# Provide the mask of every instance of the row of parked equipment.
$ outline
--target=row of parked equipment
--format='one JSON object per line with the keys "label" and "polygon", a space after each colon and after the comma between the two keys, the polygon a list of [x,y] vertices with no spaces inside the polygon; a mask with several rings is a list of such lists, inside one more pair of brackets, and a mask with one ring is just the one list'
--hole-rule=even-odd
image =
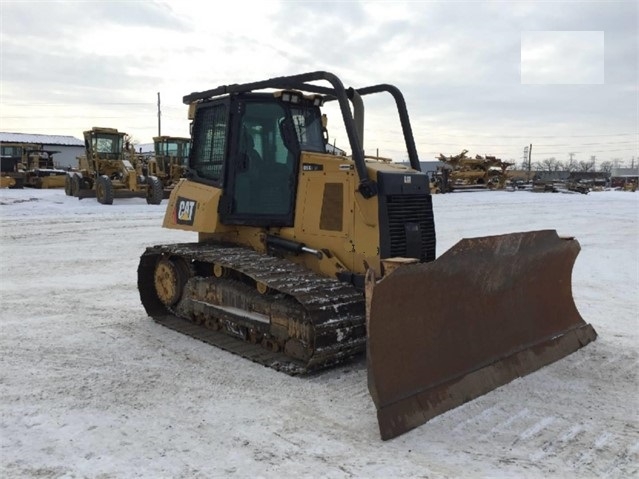
{"label": "row of parked equipment", "polygon": [[64,188],[66,195],[76,197],[80,199],[93,197],[103,204],[112,204],[115,198],[144,197],[149,204],[160,204],[163,199],[168,198],[177,181],[185,175],[189,152],[190,138],[167,136],[154,137],[154,155],[146,155],[136,152],[126,133],[113,128],[94,127],[84,132],[85,154],[78,158],[78,166],[67,170],[55,167],[53,157],[58,152],[42,149],[42,145],[32,144],[16,144],[12,150],[15,154],[3,156],[1,187],[18,188],[28,187],[41,188]]}
{"label": "row of parked equipment", "polygon": [[154,156],[149,157],[136,153],[134,147],[128,143],[126,133],[110,128],[95,127],[84,132],[85,154],[78,158],[78,168],[66,174],[64,187],[66,195],[81,198],[95,197],[101,204],[112,204],[114,198],[145,197],[148,204],[160,204],[162,200],[169,197],[171,191],[179,179],[184,175],[188,158],[190,139],[181,137],[161,136],[154,138]]}
{"label": "row of parked equipment", "polygon": [[0,159],[0,188],[22,188],[26,186],[37,188],[55,188],[64,186],[64,176],[67,171],[57,168],[54,164],[53,155],[59,152],[43,149],[42,145],[27,143],[2,143],[2,155]]}

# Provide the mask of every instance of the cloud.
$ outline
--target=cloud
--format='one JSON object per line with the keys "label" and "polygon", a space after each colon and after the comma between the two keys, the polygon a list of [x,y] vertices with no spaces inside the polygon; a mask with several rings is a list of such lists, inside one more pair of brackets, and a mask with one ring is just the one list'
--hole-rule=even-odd
{"label": "cloud", "polygon": [[600,84],[604,82],[604,31],[595,32],[581,31],[564,32],[550,31],[522,32],[521,43],[521,82],[527,84]]}
{"label": "cloud", "polygon": [[[163,128],[167,134],[188,135],[188,122],[182,96],[225,84],[256,81],[275,76],[322,70],[338,74],[347,86],[359,87],[382,83],[394,84],[404,91],[420,151],[428,159],[447,146],[447,155],[468,146],[491,142],[504,147],[498,156],[519,155],[520,147],[540,136],[627,133],[637,132],[637,13],[637,2],[572,1],[568,2],[377,1],[321,2],[206,2],[185,0],[153,2],[3,2],[0,33],[2,130],[77,135],[88,126],[110,123],[147,143],[156,132],[156,94],[161,91]],[[597,82],[602,60],[606,83],[594,85],[521,84],[522,40],[526,32],[565,32],[585,35],[592,31],[606,38],[603,58],[593,49],[546,51],[548,76],[580,73],[587,82]],[[402,155],[401,130],[393,124],[395,112],[392,98],[366,98],[370,119],[367,149],[381,147],[389,152],[386,156]],[[330,116],[329,132],[343,147],[346,139],[336,127],[340,116]],[[623,155],[636,155],[636,148],[625,148]]]}
{"label": "cloud", "polygon": [[114,25],[132,27],[148,27],[160,29],[184,31],[189,25],[181,18],[173,14],[168,4],[140,1],[133,2],[99,1],[84,2],[54,1],[13,1],[3,3],[2,34],[8,36],[18,35],[22,38],[48,39],[54,41],[61,35],[66,37],[76,31],[78,39],[87,31],[98,31]]}

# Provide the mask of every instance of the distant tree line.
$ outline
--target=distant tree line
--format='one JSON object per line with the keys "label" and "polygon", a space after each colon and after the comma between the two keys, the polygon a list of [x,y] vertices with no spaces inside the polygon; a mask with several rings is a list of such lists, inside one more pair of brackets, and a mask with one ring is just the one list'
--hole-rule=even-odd
{"label": "distant tree line", "polygon": [[[615,166],[612,161],[605,161],[597,163],[594,157],[587,161],[579,161],[573,158],[571,158],[565,161],[559,161],[554,156],[540,161],[531,162],[530,168],[534,171],[540,171],[553,172],[558,171],[581,172],[591,172],[598,171],[608,173],[610,173]],[[528,162],[524,160],[520,165],[520,169],[524,170],[528,170]]]}

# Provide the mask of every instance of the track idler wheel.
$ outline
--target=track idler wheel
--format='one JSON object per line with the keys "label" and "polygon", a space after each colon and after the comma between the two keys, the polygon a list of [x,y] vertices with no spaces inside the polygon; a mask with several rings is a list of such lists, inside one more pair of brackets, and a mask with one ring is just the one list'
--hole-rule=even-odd
{"label": "track idler wheel", "polygon": [[217,278],[221,278],[228,277],[229,273],[228,269],[221,265],[217,263],[213,265],[213,275]]}
{"label": "track idler wheel", "polygon": [[273,291],[268,285],[262,282],[258,281],[256,281],[256,288],[259,294],[262,295],[271,294]]}
{"label": "track idler wheel", "polygon": [[185,286],[191,275],[190,269],[184,260],[178,258],[174,259],[164,257],[159,259],[156,265],[154,275],[154,285],[158,299],[167,307],[174,306],[180,299]]}

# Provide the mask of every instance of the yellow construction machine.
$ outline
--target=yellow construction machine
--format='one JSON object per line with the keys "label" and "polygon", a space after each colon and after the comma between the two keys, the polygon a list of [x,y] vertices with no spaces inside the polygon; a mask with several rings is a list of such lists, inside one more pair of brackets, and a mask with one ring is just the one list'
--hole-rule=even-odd
{"label": "yellow construction machine", "polygon": [[1,143],[1,174],[3,178],[3,187],[21,188],[25,186],[37,188],[55,188],[64,186],[66,171],[56,167],[52,156],[58,151],[44,150],[41,144],[25,143]]}
{"label": "yellow construction machine", "polygon": [[28,159],[27,159],[29,152],[34,152],[42,149],[42,145],[30,143],[9,142],[5,142],[0,145],[0,175],[4,178],[9,178],[12,180],[6,179],[2,180],[3,187],[22,189],[26,183],[26,171]]}
{"label": "yellow construction machine", "polygon": [[153,138],[154,142],[154,155],[152,159],[147,162],[148,174],[156,177],[162,182],[164,190],[165,197],[168,198],[172,189],[183,176],[186,173],[190,146],[190,138],[169,136],[159,136]]}
{"label": "yellow construction machine", "polygon": [[53,157],[58,151],[38,149],[37,150],[29,151],[26,156],[25,177],[25,186],[43,189],[54,188],[62,188],[65,186],[66,170],[56,167]]}
{"label": "yellow construction machine", "polygon": [[11,188],[15,186],[16,182],[14,178],[10,176],[5,176],[4,174],[0,174],[0,188]]}
{"label": "yellow construction machine", "polygon": [[[160,324],[291,375],[303,375],[339,364],[367,352],[368,386],[376,406],[382,440],[395,437],[452,408],[567,355],[597,338],[594,329],[581,318],[571,294],[571,271],[580,248],[575,238],[560,238],[554,230],[521,232],[497,236],[464,239],[436,259],[434,218],[428,176],[422,173],[403,95],[396,87],[386,84],[347,89],[335,74],[320,71],[242,84],[231,84],[187,95],[192,138],[187,178],[181,179],[170,195],[163,226],[198,233],[196,242],[150,246],[142,253],[138,268],[138,290],[146,313]],[[389,93],[395,102],[410,164],[404,166],[363,153],[364,96]],[[351,151],[349,157],[330,148],[322,105],[331,102],[339,108]]]}
{"label": "yellow construction machine", "polygon": [[448,184],[445,188],[446,191],[488,189],[504,189],[508,177],[507,170],[513,163],[505,162],[493,156],[487,156],[483,157],[477,154],[474,159],[465,155],[469,150],[463,150],[460,154],[447,157],[442,154],[439,155],[438,160],[449,167],[448,178]]}
{"label": "yellow construction machine", "polygon": [[160,204],[164,195],[162,183],[157,177],[143,174],[142,164],[138,162],[133,147],[127,144],[125,133],[113,128],[94,127],[84,132],[85,148],[86,155],[78,158],[79,164],[78,170],[69,172],[65,180],[65,194],[81,198],[95,197],[102,204],[112,204],[114,198],[124,198],[139,197],[146,198],[148,204]]}

